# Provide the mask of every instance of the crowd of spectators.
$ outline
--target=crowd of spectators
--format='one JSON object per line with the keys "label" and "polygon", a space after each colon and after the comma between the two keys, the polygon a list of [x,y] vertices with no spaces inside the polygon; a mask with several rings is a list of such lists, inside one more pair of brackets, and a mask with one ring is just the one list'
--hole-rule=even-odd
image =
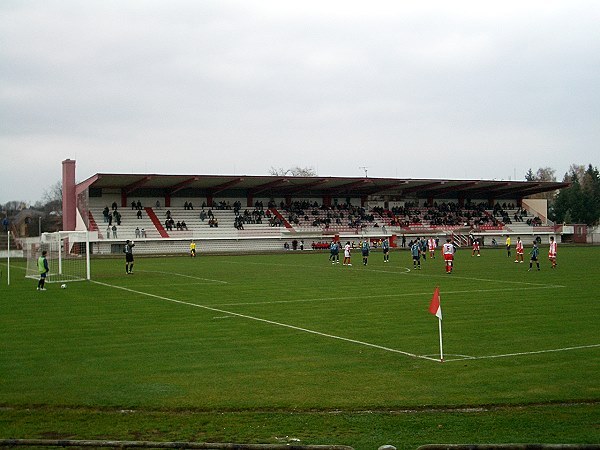
{"label": "crowd of spectators", "polygon": [[[242,209],[242,202],[238,200],[233,202],[223,200],[208,206],[203,202],[199,217],[202,222],[208,221],[208,225],[212,228],[218,227],[219,223],[212,210],[233,210],[235,215],[233,226],[240,231],[248,224],[263,224],[266,220],[271,227],[282,226],[286,220],[295,227],[315,227],[327,230],[331,227],[339,227],[359,231],[367,227],[391,226],[404,228],[419,227],[468,227],[472,229],[479,229],[483,227],[500,227],[519,222],[526,223],[531,226],[541,226],[544,222],[538,217],[533,217],[523,208],[512,203],[495,203],[491,209],[487,202],[474,203],[467,201],[463,206],[455,202],[429,203],[416,201],[407,201],[401,206],[394,206],[389,209],[378,207],[367,209],[347,203],[342,203],[326,206],[315,201],[301,200],[294,201],[289,204],[270,200],[265,209],[262,201],[256,201],[253,207]],[[107,235],[117,236],[116,225],[120,226],[122,219],[117,203],[113,202],[110,209],[107,205],[102,211],[104,222],[108,224]],[[188,230],[188,226],[184,220],[176,222],[172,216],[171,210],[167,208],[164,226],[167,231],[178,230]],[[141,201],[131,201],[131,209],[136,211],[137,219],[143,219],[143,207]],[[186,200],[183,206],[184,210],[194,210],[193,203]]]}
{"label": "crowd of spectators", "polygon": [[175,222],[175,219],[173,219],[170,209],[166,211],[165,229],[168,231],[173,231],[174,227],[176,231],[187,231],[188,229],[186,222],[183,220]]}
{"label": "crowd of spectators", "polygon": [[268,216],[264,210],[256,207],[251,211],[246,208],[242,214],[239,206],[237,209],[234,206],[235,217],[234,222],[234,227],[239,230],[244,230],[244,224],[263,224],[263,217],[268,218],[272,214],[267,210]]}
{"label": "crowd of spectators", "polygon": [[[527,211],[522,208],[517,208],[514,204],[498,203],[490,210],[486,202],[467,202],[461,206],[455,202],[447,202],[419,205],[418,201],[412,202],[407,202],[402,206],[395,206],[390,209],[375,207],[370,210],[364,208],[346,204],[337,205],[330,207],[320,205],[316,202],[296,201],[282,208],[291,224],[297,226],[305,226],[322,227],[326,230],[333,225],[348,227],[358,230],[367,226],[378,227],[380,223],[391,226],[405,228],[416,227],[467,227],[475,229],[483,227],[500,227],[512,223],[509,212],[516,209],[512,218],[517,222],[523,222],[527,216]],[[541,225],[542,221],[538,217],[531,219],[527,219],[527,223],[533,226]]]}
{"label": "crowd of spectators", "polygon": [[360,229],[370,225],[378,226],[375,220],[375,216],[364,208],[345,203],[331,206],[320,205],[316,202],[301,201],[297,201],[287,205],[283,205],[282,209],[286,214],[290,223],[299,226],[305,226],[322,227],[327,230],[330,226],[334,225],[343,226],[355,229]]}

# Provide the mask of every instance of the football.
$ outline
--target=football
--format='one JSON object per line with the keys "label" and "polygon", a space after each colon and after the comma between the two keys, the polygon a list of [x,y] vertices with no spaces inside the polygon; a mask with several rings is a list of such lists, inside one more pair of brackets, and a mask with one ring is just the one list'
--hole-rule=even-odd
{"label": "football", "polygon": [[60,287],[63,289],[66,289],[67,287],[67,285],[66,284],[62,284]]}

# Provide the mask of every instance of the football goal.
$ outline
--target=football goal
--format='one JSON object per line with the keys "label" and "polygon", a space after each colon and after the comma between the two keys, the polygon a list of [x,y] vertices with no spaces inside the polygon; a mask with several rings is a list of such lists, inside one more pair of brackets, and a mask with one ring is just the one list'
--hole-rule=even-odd
{"label": "football goal", "polygon": [[39,278],[38,259],[45,250],[49,268],[46,281],[50,283],[90,280],[89,232],[85,231],[61,231],[52,233],[43,233],[40,237],[24,239],[22,243],[24,256],[27,262],[26,278]]}

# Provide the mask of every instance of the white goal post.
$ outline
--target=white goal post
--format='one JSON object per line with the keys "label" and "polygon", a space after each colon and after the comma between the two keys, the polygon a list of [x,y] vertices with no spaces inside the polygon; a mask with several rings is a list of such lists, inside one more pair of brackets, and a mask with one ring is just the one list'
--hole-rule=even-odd
{"label": "white goal post", "polygon": [[39,278],[38,260],[45,250],[49,268],[46,281],[51,283],[90,280],[90,258],[89,233],[85,231],[61,231],[52,233],[44,233],[39,237],[23,239],[23,252],[27,262],[26,278]]}

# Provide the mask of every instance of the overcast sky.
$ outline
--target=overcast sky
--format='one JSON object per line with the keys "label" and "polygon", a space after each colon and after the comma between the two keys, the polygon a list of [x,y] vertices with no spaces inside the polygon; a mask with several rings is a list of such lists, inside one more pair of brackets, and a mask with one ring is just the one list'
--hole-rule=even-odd
{"label": "overcast sky", "polygon": [[482,1],[368,1],[136,0],[1,0],[0,11],[0,204],[11,200],[40,201],[45,190],[61,179],[61,161],[68,158],[77,160],[77,182],[99,173],[224,174],[267,175],[270,168],[313,167],[319,176],[363,176],[365,166],[369,177],[500,179],[523,179],[528,168],[552,167],[560,180],[572,163],[600,165],[600,2],[596,0]]}

